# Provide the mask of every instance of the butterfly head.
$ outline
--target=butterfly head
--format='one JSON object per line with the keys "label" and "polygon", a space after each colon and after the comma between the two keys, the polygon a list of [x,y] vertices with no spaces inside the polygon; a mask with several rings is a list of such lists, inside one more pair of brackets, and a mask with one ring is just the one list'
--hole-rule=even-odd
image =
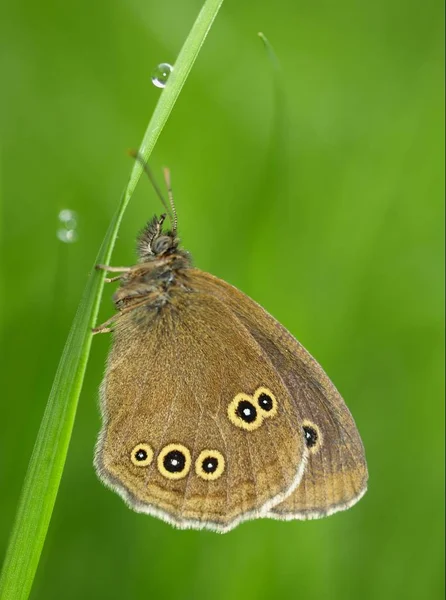
{"label": "butterfly head", "polygon": [[138,243],[137,250],[140,262],[147,262],[156,258],[170,255],[176,253],[180,241],[176,234],[176,230],[169,230],[163,231],[163,224],[167,214],[163,214],[159,217],[155,216],[149,221],[140,234],[138,238]]}

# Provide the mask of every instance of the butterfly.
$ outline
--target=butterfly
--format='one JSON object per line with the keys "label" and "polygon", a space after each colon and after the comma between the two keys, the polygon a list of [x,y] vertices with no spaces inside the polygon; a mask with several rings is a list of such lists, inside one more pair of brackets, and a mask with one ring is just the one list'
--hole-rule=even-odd
{"label": "butterfly", "polygon": [[132,509],[158,517],[179,528],[207,529],[224,533],[246,520],[266,517],[283,520],[319,518],[351,507],[366,491],[368,475],[363,445],[354,420],[340,395],[320,365],[284,327],[253,300],[228,283],[194,267],[188,252],[181,248],[168,170],[164,171],[169,195],[171,228],[164,229],[167,214],[151,218],[138,238],[138,263],[131,267],[97,266],[102,270],[119,273],[105,281],[121,283],[113,298],[118,313],[93,331],[113,334],[113,341],[100,391],[102,424],[93,461],[100,480],[119,494]]}

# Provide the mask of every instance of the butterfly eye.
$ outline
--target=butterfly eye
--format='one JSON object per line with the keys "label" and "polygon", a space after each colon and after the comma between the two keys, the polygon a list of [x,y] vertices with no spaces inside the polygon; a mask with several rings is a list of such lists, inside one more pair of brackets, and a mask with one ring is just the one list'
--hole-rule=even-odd
{"label": "butterfly eye", "polygon": [[241,393],[236,395],[229,405],[228,408],[228,416],[231,422],[238,427],[250,431],[258,428],[263,423],[263,417],[259,410],[258,410],[250,397]]}
{"label": "butterfly eye", "polygon": [[274,417],[277,413],[278,408],[277,401],[274,395],[268,388],[264,387],[259,387],[254,394],[254,398],[262,413],[265,418]]}
{"label": "butterfly eye", "polygon": [[225,467],[225,460],[223,455],[218,450],[203,450],[198,457],[195,464],[195,471],[198,476],[205,480],[212,481],[218,479],[223,474]]}
{"label": "butterfly eye", "polygon": [[153,456],[153,452],[152,448],[147,444],[141,443],[135,446],[131,452],[131,460],[133,464],[139,467],[144,467],[148,465],[152,462]]}
{"label": "butterfly eye", "polygon": [[185,477],[189,472],[191,464],[191,458],[190,451],[184,446],[180,444],[169,444],[162,449],[158,456],[157,463],[160,473],[165,477],[169,479],[180,479]]}
{"label": "butterfly eye", "polygon": [[318,426],[308,421],[304,421],[303,425],[304,437],[307,448],[309,449],[311,453],[316,453],[322,445],[322,437]]}

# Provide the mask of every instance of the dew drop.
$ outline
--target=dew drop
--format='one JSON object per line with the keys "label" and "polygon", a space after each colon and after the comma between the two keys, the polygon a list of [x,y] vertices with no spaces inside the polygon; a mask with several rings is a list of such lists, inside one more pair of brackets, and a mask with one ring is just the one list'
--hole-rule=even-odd
{"label": "dew drop", "polygon": [[155,69],[151,76],[151,80],[154,85],[159,88],[164,88],[166,84],[170,74],[174,68],[168,63],[160,63]]}
{"label": "dew drop", "polygon": [[69,209],[64,209],[59,212],[59,213],[58,217],[60,222],[68,229],[72,229],[76,228],[77,222],[77,214],[73,211]]}
{"label": "dew drop", "polygon": [[72,229],[64,229],[62,228],[57,231],[57,236],[59,240],[65,243],[72,243],[76,242],[78,238],[76,230]]}
{"label": "dew drop", "polygon": [[69,209],[64,209],[59,212],[58,219],[61,227],[57,231],[57,235],[58,239],[64,243],[73,243],[77,241],[78,235],[76,230],[77,224],[77,214],[73,211]]}

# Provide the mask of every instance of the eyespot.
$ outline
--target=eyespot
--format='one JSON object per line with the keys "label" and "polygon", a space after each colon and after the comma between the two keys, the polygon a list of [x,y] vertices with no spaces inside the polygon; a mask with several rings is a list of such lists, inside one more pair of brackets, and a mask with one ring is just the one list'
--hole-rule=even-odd
{"label": "eyespot", "polygon": [[263,417],[268,418],[274,417],[277,414],[278,406],[276,398],[272,392],[268,388],[264,387],[259,387],[254,394],[254,398],[261,411]]}
{"label": "eyespot", "polygon": [[228,406],[228,416],[231,422],[238,427],[250,431],[257,429],[263,423],[263,417],[259,410],[256,407],[251,397],[245,394],[238,393]]}
{"label": "eyespot", "polygon": [[133,464],[139,467],[144,467],[148,465],[152,462],[153,456],[153,451],[150,445],[143,443],[139,443],[141,444],[136,445],[131,452],[130,457]]}
{"label": "eyespot", "polygon": [[184,446],[180,444],[169,444],[160,451],[157,461],[158,469],[164,477],[175,480],[183,478],[188,474],[191,464],[191,458],[190,451]]}
{"label": "eyespot", "polygon": [[197,475],[203,479],[209,481],[213,481],[219,478],[223,474],[225,467],[225,460],[223,454],[216,450],[203,450],[199,455],[195,463],[195,470]]}
{"label": "eyespot", "polygon": [[303,425],[304,437],[307,448],[309,449],[311,453],[316,453],[320,448],[322,444],[322,436],[319,427],[315,424],[309,421],[304,421]]}
{"label": "eyespot", "polygon": [[255,406],[249,401],[245,400],[240,400],[237,405],[236,409],[236,413],[238,417],[244,421],[245,423],[250,424],[256,421],[257,417],[257,410]]}

